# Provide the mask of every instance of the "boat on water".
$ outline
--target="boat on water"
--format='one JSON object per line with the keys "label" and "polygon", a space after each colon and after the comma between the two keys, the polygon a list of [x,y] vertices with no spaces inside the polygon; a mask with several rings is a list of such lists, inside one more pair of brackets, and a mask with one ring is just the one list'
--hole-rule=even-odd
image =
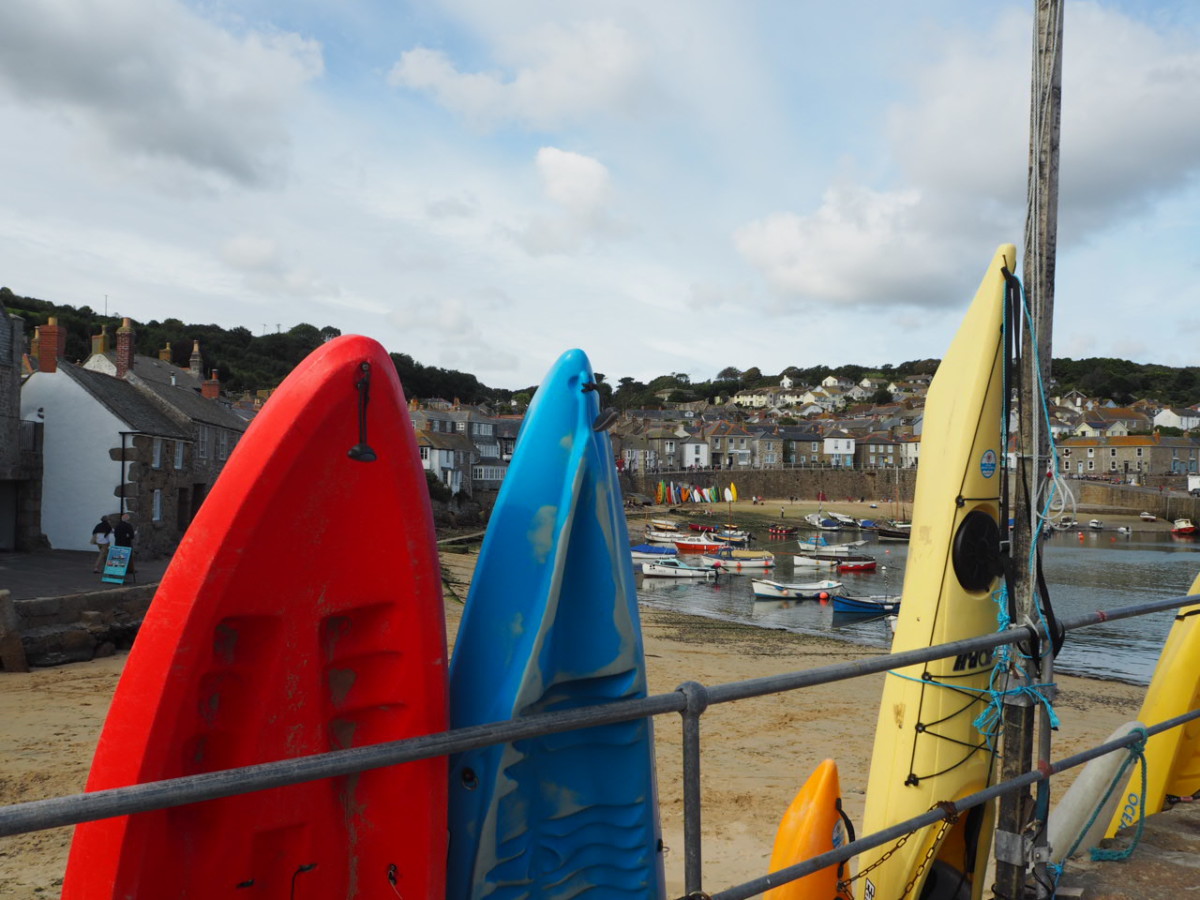
{"label": "boat on water", "polygon": [[888,595],[852,596],[834,593],[831,600],[834,612],[876,616],[880,616],[895,613],[899,610],[901,595]]}
{"label": "boat on water", "polygon": [[1118,534],[1125,536],[1130,536],[1132,533],[1132,528],[1128,526],[1119,526],[1116,530]]}
{"label": "boat on water", "polygon": [[797,534],[800,529],[796,526],[774,525],[769,525],[768,532],[771,536],[789,536]]}
{"label": "boat on water", "polygon": [[690,578],[715,578],[718,573],[718,569],[690,565],[673,558],[669,558],[656,562],[642,562],[641,568],[643,575],[657,577]]}
{"label": "boat on water", "polygon": [[656,561],[677,556],[678,550],[672,546],[649,544],[639,544],[631,547],[631,557],[634,562]]}
{"label": "boat on water", "polygon": [[801,551],[822,554],[850,554],[868,542],[862,540],[832,544],[820,536],[814,540],[799,539],[797,543]]}
{"label": "boat on water", "polygon": [[828,567],[835,568],[841,572],[866,571],[874,571],[877,567],[877,561],[872,557],[860,554],[837,554],[812,553],[793,555],[793,565],[798,568],[813,568]]}
{"label": "boat on water", "polygon": [[748,544],[751,538],[750,532],[742,531],[723,531],[719,532],[708,533],[706,537],[728,544]]}
{"label": "boat on water", "polygon": [[756,578],[751,580],[752,592],[756,598],[769,599],[823,599],[822,596],[842,589],[843,583],[830,579],[812,582],[788,583]]}
{"label": "boat on water", "polygon": [[1078,527],[1078,524],[1072,516],[1063,516],[1052,525],[1055,530],[1063,531],[1072,529]]}
{"label": "boat on water", "polygon": [[902,527],[892,523],[885,524],[881,523],[874,530],[879,541],[902,542],[908,542],[911,537],[911,527]]}
{"label": "boat on water", "polygon": [[855,518],[847,514],[830,511],[827,515],[838,523],[844,528],[859,528],[859,521]]}
{"label": "boat on water", "polygon": [[1171,535],[1194,535],[1197,529],[1196,525],[1188,518],[1180,518],[1174,520]]}
{"label": "boat on water", "polygon": [[714,540],[707,536],[695,535],[697,536],[679,537],[673,542],[679,552],[686,553],[714,553],[726,545],[720,541]]}
{"label": "boat on water", "polygon": [[1104,528],[1103,521],[1098,519],[1093,518],[1088,521],[1088,529],[1095,531],[1102,531]]}
{"label": "boat on water", "polygon": [[731,569],[735,570],[744,569],[764,569],[773,567],[775,563],[775,555],[769,551],[741,549],[730,547],[725,547],[713,553],[704,553],[699,560],[699,565],[706,567]]}

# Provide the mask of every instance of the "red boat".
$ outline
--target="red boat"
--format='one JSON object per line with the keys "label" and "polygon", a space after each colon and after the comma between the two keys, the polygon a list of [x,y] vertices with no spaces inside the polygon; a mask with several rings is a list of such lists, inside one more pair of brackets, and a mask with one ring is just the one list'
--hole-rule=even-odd
{"label": "red boat", "polygon": [[1197,528],[1191,520],[1186,518],[1175,519],[1173,524],[1174,526],[1171,530],[1171,534],[1185,536],[1196,535]]}
{"label": "red boat", "polygon": [[718,541],[707,539],[701,536],[697,535],[698,536],[682,538],[674,542],[679,552],[684,553],[711,553],[715,552],[725,545]]}
{"label": "red boat", "polygon": [[770,525],[768,530],[770,535],[781,536],[791,536],[796,534],[799,530],[797,526],[775,525]]}
{"label": "red boat", "polygon": [[704,533],[716,531],[716,526],[707,524],[693,523],[689,523],[688,527],[691,531]]}
{"label": "red boat", "polygon": [[837,571],[842,572],[869,571],[875,571],[877,567],[877,561],[868,557],[858,557],[850,556],[837,563]]}

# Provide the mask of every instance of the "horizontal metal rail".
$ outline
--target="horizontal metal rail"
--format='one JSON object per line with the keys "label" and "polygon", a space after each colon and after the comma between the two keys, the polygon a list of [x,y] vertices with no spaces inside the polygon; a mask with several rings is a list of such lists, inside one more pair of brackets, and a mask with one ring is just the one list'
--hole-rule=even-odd
{"label": "horizontal metal rail", "polygon": [[[939,807],[789,867],[710,895],[710,900],[743,900],[843,861],[961,812],[979,806],[1004,794],[1027,787],[1112,752],[1129,747],[1142,739],[1141,732],[1131,732],[1118,738],[1046,765],[1044,769],[1034,770],[1012,779],[988,787],[954,802],[951,809]],[[1200,719],[1200,708],[1146,728],[1146,736],[1152,736]]]}
{"label": "horizontal metal rail", "polygon": [[[998,632],[915,650],[707,687],[691,681],[670,693],[524,717],[379,744],[112,789],[0,807],[0,837],[162,809],[365,771],[544,735],[628,721],[675,712],[686,714],[685,725],[694,730],[694,720],[710,705],[824,684],[1018,642],[1046,639],[1041,628],[1026,624]],[[937,809],[817,858],[784,871],[799,877],[944,817]],[[1200,601],[1200,595],[1186,595],[1059,620],[1065,631],[1172,609]],[[1037,772],[967,797],[957,805],[961,810],[1088,760],[1132,741],[1123,739],[1066,759],[1044,773]],[[772,881],[748,893],[736,893],[743,885],[712,896],[726,900],[750,896],[783,881]],[[688,849],[689,869],[699,867],[699,854]],[[1156,727],[1153,733],[1173,726],[1168,722]],[[698,789],[698,766],[691,774]],[[692,733],[690,742],[698,746],[698,733]],[[780,879],[783,872],[766,877]],[[1180,716],[1178,723],[1191,720]]]}

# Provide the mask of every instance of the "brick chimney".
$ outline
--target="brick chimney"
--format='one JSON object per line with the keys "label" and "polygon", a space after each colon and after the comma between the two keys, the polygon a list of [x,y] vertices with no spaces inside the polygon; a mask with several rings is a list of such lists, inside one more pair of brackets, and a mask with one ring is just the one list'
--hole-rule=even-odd
{"label": "brick chimney", "polygon": [[124,318],[121,327],[117,329],[116,352],[116,377],[122,379],[132,370],[134,362],[134,343],[135,331],[129,318]]}
{"label": "brick chimney", "polygon": [[172,358],[172,348],[170,342],[167,342],[164,347],[159,350],[158,356],[160,360],[165,362],[170,363]]}
{"label": "brick chimney", "polygon": [[194,340],[193,349],[189,359],[189,370],[196,379],[200,379],[203,377],[202,360],[200,351],[199,340]]}
{"label": "brick chimney", "polygon": [[102,325],[100,334],[91,336],[91,351],[93,355],[106,353],[111,349],[111,339],[107,331],[107,325]]}
{"label": "brick chimney", "polygon": [[58,326],[57,317],[49,317],[46,325],[38,326],[35,332],[36,353],[39,371],[49,373],[57,372],[57,360],[62,357],[65,351],[66,331]]}
{"label": "brick chimney", "polygon": [[218,398],[220,393],[220,386],[217,370],[212,370],[210,379],[203,381],[201,387],[201,393],[204,398],[214,400]]}

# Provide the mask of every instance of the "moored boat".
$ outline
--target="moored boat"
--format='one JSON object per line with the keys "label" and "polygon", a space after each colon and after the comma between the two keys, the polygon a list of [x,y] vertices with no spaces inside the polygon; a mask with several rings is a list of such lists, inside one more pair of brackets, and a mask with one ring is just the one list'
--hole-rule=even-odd
{"label": "moored boat", "polygon": [[663,544],[672,544],[681,538],[681,534],[677,532],[665,531],[651,528],[647,528],[644,533],[644,537],[647,542]]}
{"label": "moored boat", "polygon": [[699,560],[699,565],[707,567],[737,569],[764,569],[772,567],[775,559],[774,554],[768,551],[737,549],[730,547],[724,547],[714,553],[704,553]]}
{"label": "moored boat", "polygon": [[821,599],[823,594],[827,595],[843,588],[843,583],[833,580],[825,580],[813,582],[791,583],[780,582],[767,579],[752,579],[751,584],[753,593],[755,597],[767,599]]}
{"label": "moored boat", "polygon": [[642,575],[660,577],[689,578],[715,578],[718,570],[689,565],[676,559],[665,559],[658,562],[642,562],[641,567]]}
{"label": "moored boat", "polygon": [[662,531],[679,531],[678,524],[674,520],[664,519],[650,519],[649,526]]}
{"label": "moored boat", "polygon": [[819,536],[816,540],[807,540],[801,539],[797,541],[800,551],[821,554],[850,554],[858,548],[864,546],[867,542],[863,540],[833,544],[828,543],[824,538]]}
{"label": "moored boat", "polygon": [[677,556],[678,551],[673,546],[645,544],[631,546],[631,557],[634,562],[655,561]]}
{"label": "moored boat", "polygon": [[711,524],[689,523],[688,527],[690,531],[699,532],[711,532],[716,531],[716,526]]}
{"label": "moored boat", "polygon": [[1191,519],[1185,518],[1174,519],[1173,526],[1171,530],[1171,534],[1176,535],[1194,535],[1197,529]]}
{"label": "moored boat", "polygon": [[1149,511],[1144,511],[1139,514],[1139,518],[1143,521],[1150,522],[1157,521],[1157,516],[1148,512]]}
{"label": "moored boat", "polygon": [[677,538],[674,542],[675,547],[682,553],[710,553],[715,552],[725,546],[720,542],[707,537],[697,535],[695,536]]}
{"label": "moored boat", "polygon": [[900,595],[879,595],[854,597],[835,593],[832,597],[833,612],[879,616],[897,612],[900,606]]}
{"label": "moored boat", "polygon": [[799,528],[795,526],[776,525],[769,525],[768,532],[771,536],[790,536],[798,533]]}
{"label": "moored boat", "polygon": [[836,567],[840,572],[862,571],[874,571],[877,567],[877,561],[872,557],[860,554],[823,554],[812,553],[792,555],[794,566],[800,568]]}
{"label": "moored boat", "polygon": [[1104,527],[1102,520],[1096,519],[1089,519],[1088,526],[1089,529],[1095,531],[1102,531]]}
{"label": "moored boat", "polygon": [[820,513],[810,513],[803,518],[808,525],[819,530],[839,530],[842,526],[835,520]]}

